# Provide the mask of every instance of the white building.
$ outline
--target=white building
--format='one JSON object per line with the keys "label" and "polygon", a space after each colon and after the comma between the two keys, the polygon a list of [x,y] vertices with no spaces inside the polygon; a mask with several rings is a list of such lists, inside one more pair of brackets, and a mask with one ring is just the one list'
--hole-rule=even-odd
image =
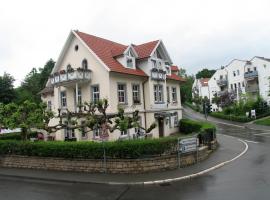
{"label": "white building", "polygon": [[[49,109],[51,109],[56,113],[59,107],[63,113],[67,109],[71,111],[77,112],[77,105],[84,102],[96,101],[104,98],[108,99],[109,105],[107,110],[109,114],[117,113],[118,106],[123,107],[126,113],[130,113],[139,109],[140,121],[142,126],[148,128],[154,121],[158,126],[151,132],[153,137],[160,137],[167,136],[178,131],[178,120],[182,118],[182,110],[180,98],[180,83],[184,80],[177,76],[177,67],[172,66],[172,61],[162,41],[158,40],[138,45],[131,44],[125,45],[77,31],[71,31],[52,72],[45,89],[42,92],[42,100],[47,103]],[[100,136],[100,130],[95,130],[86,134],[78,130],[61,130],[55,133],[56,140],[63,140],[71,138],[75,138],[78,140],[98,140]],[[135,129],[127,132],[116,131],[109,135],[109,140],[116,140],[120,138],[132,138],[135,133]],[[58,119],[54,118],[49,125],[54,125],[58,123]]]}
{"label": "white building", "polygon": [[270,84],[269,86],[270,68],[270,59],[256,56],[249,61],[243,60],[234,59],[227,65],[218,69],[208,82],[209,88],[209,92],[210,100],[212,103],[213,112],[221,109],[214,103],[212,101],[215,96],[221,97],[225,103],[228,99],[232,99],[238,101],[242,98],[257,98],[258,94],[265,100],[270,104],[269,92]]}
{"label": "white building", "polygon": [[192,94],[193,98],[196,96],[204,98],[207,97],[208,99],[210,98],[209,93],[208,81],[211,79],[207,78],[201,78],[199,79],[195,79],[195,80],[192,87],[192,92],[193,90]]}

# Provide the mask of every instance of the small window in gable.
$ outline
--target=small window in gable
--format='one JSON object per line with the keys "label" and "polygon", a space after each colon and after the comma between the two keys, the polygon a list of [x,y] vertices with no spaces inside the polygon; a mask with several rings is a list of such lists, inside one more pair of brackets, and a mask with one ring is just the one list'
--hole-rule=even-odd
{"label": "small window in gable", "polygon": [[88,63],[86,59],[85,58],[82,62],[82,68],[84,69],[88,69]]}
{"label": "small window in gable", "polygon": [[129,57],[127,57],[127,67],[129,68],[133,68],[133,59]]}
{"label": "small window in gable", "polygon": [[162,59],[161,53],[157,50],[156,52],[157,58]]}
{"label": "small window in gable", "polygon": [[75,45],[74,50],[77,51],[78,51],[79,47],[78,45]]}

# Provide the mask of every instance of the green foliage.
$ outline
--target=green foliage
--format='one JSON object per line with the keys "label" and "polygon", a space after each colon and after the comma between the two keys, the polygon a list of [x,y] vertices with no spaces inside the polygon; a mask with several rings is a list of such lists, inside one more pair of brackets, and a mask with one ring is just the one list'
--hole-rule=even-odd
{"label": "green foliage", "polygon": [[233,115],[225,114],[221,112],[214,112],[209,115],[215,117],[219,118],[233,121],[242,122],[247,122],[251,121],[251,119],[245,116],[237,116]]}
{"label": "green foliage", "polygon": [[186,81],[182,84],[181,85],[180,94],[181,92],[181,102],[185,102],[189,101],[189,103],[192,99],[192,86],[194,81],[194,77],[192,76],[185,76]]}
{"label": "green foliage", "polygon": [[33,68],[30,73],[28,73],[24,80],[19,88],[16,89],[16,97],[17,95],[16,103],[21,103],[27,100],[37,103],[41,103],[41,99],[39,93],[45,86],[49,76],[54,66],[55,63],[51,58],[45,65],[43,68],[38,68],[40,69]]}
{"label": "green foliage", "polygon": [[197,112],[201,112],[200,106],[197,104],[193,105],[193,104],[189,102],[186,102],[183,104],[189,107],[193,110]]}
{"label": "green foliage", "polygon": [[183,133],[187,134],[195,132],[206,132],[210,131],[215,132],[216,130],[216,129],[215,125],[212,124],[207,122],[197,121],[192,120],[188,119],[181,119],[179,122],[180,128],[180,132]]}
{"label": "green foliage", "polygon": [[6,104],[11,102],[14,101],[16,95],[15,94],[15,90],[13,84],[15,80],[12,76],[6,73],[5,72],[3,76],[0,76],[0,103],[2,103]]}
{"label": "green foliage", "polygon": [[101,159],[103,158],[103,145],[105,145],[106,153],[107,158],[139,158],[143,157],[159,155],[174,152],[177,142],[177,138],[171,137],[166,138],[156,139],[138,140],[122,141],[101,143],[91,142],[32,142],[10,141],[6,141],[0,140],[0,154],[22,155],[31,156],[54,157],[70,158]]}
{"label": "green foliage", "polygon": [[[0,135],[0,140],[22,140],[21,133],[8,133]],[[29,138],[36,138],[37,136],[37,132],[32,132],[29,134]]]}
{"label": "green foliage", "polygon": [[255,124],[261,125],[270,126],[270,117],[265,118],[260,120],[255,121]]}
{"label": "green foliage", "polygon": [[203,78],[211,78],[212,76],[216,71],[217,70],[210,70],[206,68],[202,69],[204,70],[199,71],[196,75],[196,79]]}

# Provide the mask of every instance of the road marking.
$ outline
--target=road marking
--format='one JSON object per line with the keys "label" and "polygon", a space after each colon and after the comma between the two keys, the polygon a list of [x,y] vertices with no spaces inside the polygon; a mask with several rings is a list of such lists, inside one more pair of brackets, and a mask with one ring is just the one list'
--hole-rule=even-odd
{"label": "road marking", "polygon": [[258,144],[259,142],[248,140],[243,140],[249,143],[251,143]]}
{"label": "road marking", "polygon": [[257,136],[270,135],[270,133],[260,133],[256,134],[253,135]]}

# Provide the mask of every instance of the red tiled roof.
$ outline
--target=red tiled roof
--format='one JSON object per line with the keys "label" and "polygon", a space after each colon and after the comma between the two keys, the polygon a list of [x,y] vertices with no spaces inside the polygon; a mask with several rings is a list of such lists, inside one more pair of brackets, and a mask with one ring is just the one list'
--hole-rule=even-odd
{"label": "red tiled roof", "polygon": [[171,66],[171,70],[174,71],[179,71],[179,70],[178,66]]}
{"label": "red tiled roof", "polygon": [[138,45],[134,45],[134,48],[138,55],[138,56],[140,59],[149,57],[153,51],[159,41],[160,40],[155,40],[157,41],[154,41]]}
{"label": "red tiled roof", "polygon": [[202,86],[208,86],[208,81],[211,79],[209,78],[203,78],[199,79],[201,83]]}
{"label": "red tiled roof", "polygon": [[167,79],[168,79],[179,81],[183,82],[187,81],[183,78],[175,74],[170,74],[172,75],[167,75]]}
{"label": "red tiled roof", "polygon": [[[148,76],[140,69],[128,69],[126,68],[113,57],[120,54],[128,47],[124,45],[108,40],[98,37],[84,33],[77,31],[76,32],[76,33],[86,44],[105,64],[105,65],[109,67],[111,71],[120,73],[136,75],[141,76]],[[141,49],[140,51],[136,53],[138,53],[142,51]]]}

